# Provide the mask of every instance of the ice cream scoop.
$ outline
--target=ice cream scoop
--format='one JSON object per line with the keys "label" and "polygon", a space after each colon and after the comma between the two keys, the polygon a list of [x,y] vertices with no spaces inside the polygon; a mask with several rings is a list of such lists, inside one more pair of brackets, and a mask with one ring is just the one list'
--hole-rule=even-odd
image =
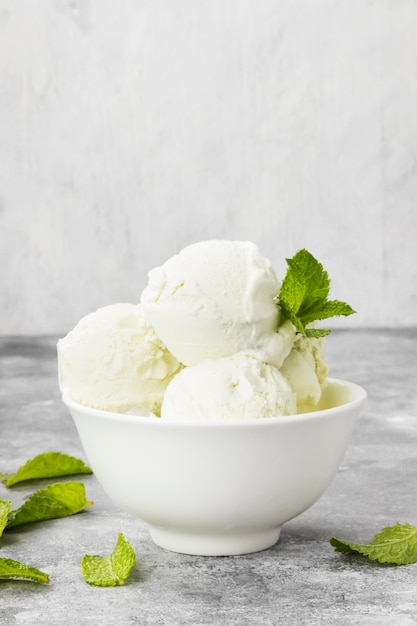
{"label": "ice cream scoop", "polygon": [[187,366],[194,365],[206,359],[224,358],[243,350],[279,368],[291,349],[295,336],[295,330],[290,322],[285,322],[278,330],[280,313],[276,300],[280,284],[269,260],[262,256],[254,243],[242,241],[210,240],[190,245],[158,267],[150,271],[148,284],[141,296],[141,302],[146,316],[156,333],[178,361]]}
{"label": "ice cream scoop", "polygon": [[291,352],[286,358],[280,370],[290,384],[296,394],[297,410],[298,413],[306,412],[314,410],[319,402],[326,383],[326,379],[328,372],[328,366],[325,360],[325,351],[326,341],[324,337],[317,338],[313,337],[306,337],[298,333]]}
{"label": "ice cream scoop", "polygon": [[231,356],[218,359],[209,359],[183,369],[167,386],[161,411],[161,419],[200,420],[213,420],[265,418],[292,414],[296,412],[295,394],[290,385],[277,368],[260,360],[249,354],[241,352]]}
{"label": "ice cream scoop", "polygon": [[143,407],[159,416],[163,395],[166,387],[174,375],[181,369],[181,365],[162,343],[144,317],[141,306],[127,303],[118,303],[103,307],[81,319],[72,331],[57,343],[59,383],[61,391],[68,394],[76,402],[99,409],[124,413],[128,412],[141,414]]}

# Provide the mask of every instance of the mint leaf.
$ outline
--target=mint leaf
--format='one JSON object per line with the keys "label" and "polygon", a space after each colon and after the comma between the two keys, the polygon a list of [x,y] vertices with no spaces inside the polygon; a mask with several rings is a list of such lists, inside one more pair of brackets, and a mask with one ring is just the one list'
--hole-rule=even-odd
{"label": "mint leaf", "polygon": [[6,529],[28,523],[51,519],[59,518],[77,513],[93,503],[86,500],[84,483],[76,482],[63,482],[61,483],[53,483],[35,492],[29,496],[22,506],[17,509],[10,512],[7,524]]}
{"label": "mint leaf", "polygon": [[129,576],[136,563],[136,555],[131,545],[124,537],[122,533],[118,533],[118,541],[112,553],[108,556],[84,555],[81,564],[82,572],[87,583],[98,586],[112,586],[123,585],[125,581]]}
{"label": "mint leaf", "polygon": [[29,460],[23,465],[13,474],[0,474],[0,478],[4,483],[7,488],[18,483],[29,480],[44,478],[58,477],[79,474],[91,474],[92,470],[81,460],[67,454],[52,451],[46,453],[40,454]]}
{"label": "mint leaf", "polygon": [[277,298],[284,319],[290,320],[298,332],[310,337],[319,337],[327,335],[330,331],[316,328],[306,328],[313,322],[336,316],[347,316],[356,312],[346,303],[336,300],[328,300],[330,285],[330,280],[327,272],[307,249],[301,249],[290,259],[286,259],[288,267]]}
{"label": "mint leaf", "polygon": [[399,565],[413,564],[417,562],[417,527],[407,524],[402,524],[396,523],[394,526],[386,527],[381,530],[373,539],[369,544],[357,544],[352,542],[344,541],[331,537],[330,542],[337,552],[348,553],[355,552],[366,556],[370,559],[382,563],[389,563]]}
{"label": "mint leaf", "polygon": [[23,579],[30,580],[41,583],[48,583],[50,579],[47,574],[35,568],[14,560],[7,558],[0,558],[0,579]]}
{"label": "mint leaf", "polygon": [[11,508],[11,502],[7,500],[4,500],[0,499],[0,536],[1,536],[7,524],[9,515]]}

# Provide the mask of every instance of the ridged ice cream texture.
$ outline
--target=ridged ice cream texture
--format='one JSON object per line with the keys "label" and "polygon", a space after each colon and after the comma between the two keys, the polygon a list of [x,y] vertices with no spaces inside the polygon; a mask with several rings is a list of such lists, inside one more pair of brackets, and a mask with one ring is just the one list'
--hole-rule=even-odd
{"label": "ridged ice cream texture", "polygon": [[218,359],[244,351],[279,368],[290,351],[295,337],[293,325],[286,321],[278,330],[280,312],[275,300],[279,292],[280,284],[269,260],[262,256],[254,243],[243,241],[209,240],[187,246],[181,252],[167,260],[163,265],[150,271],[148,284],[142,293],[141,301],[146,317],[161,340],[178,361],[187,366],[194,365],[206,359]]}
{"label": "ridged ice cream texture", "polygon": [[100,308],[82,318],[75,327],[57,343],[59,384],[63,393],[67,392],[73,400],[91,407],[114,412],[140,412],[141,406],[159,416],[165,389],[172,378],[182,367],[163,344],[145,318],[141,306],[127,303],[117,303]]}
{"label": "ridged ice cream texture", "polygon": [[325,385],[328,372],[328,366],[325,357],[326,341],[325,337],[307,337],[298,333],[294,342],[292,350],[286,358],[280,370],[288,381],[296,395],[297,413],[308,412],[314,410],[321,397]]}
{"label": "ridged ice cream texture", "polygon": [[184,368],[171,382],[166,390],[161,412],[161,420],[239,420],[265,418],[294,414],[296,410],[295,394],[288,382],[275,366],[266,363],[249,354],[241,352],[232,356],[205,360],[196,365]]}

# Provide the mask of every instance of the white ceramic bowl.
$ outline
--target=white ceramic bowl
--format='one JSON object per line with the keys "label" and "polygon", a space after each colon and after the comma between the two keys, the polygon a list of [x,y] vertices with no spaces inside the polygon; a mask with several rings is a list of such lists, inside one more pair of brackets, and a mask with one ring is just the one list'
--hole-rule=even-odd
{"label": "white ceramic bowl", "polygon": [[201,555],[235,555],[266,549],[278,541],[282,524],[300,514],[317,501],[333,479],[344,454],[353,426],[366,397],[366,391],[357,384],[330,378],[318,411],[291,416],[240,421],[178,421],[111,413],[94,409],[75,403],[65,396],[63,400],[72,414],[88,460],[100,484],[115,505],[147,522],[154,542],[164,548],[178,552]]}

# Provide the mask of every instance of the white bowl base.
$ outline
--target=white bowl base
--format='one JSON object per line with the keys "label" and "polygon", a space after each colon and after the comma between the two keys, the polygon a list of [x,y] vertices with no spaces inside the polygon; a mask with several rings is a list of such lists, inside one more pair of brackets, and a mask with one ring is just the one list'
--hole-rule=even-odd
{"label": "white bowl base", "polygon": [[281,527],[238,534],[227,533],[223,535],[219,534],[194,534],[148,525],[151,536],[155,544],[163,548],[171,551],[185,554],[205,556],[229,556],[246,554],[263,550],[273,546],[278,541],[281,531]]}

